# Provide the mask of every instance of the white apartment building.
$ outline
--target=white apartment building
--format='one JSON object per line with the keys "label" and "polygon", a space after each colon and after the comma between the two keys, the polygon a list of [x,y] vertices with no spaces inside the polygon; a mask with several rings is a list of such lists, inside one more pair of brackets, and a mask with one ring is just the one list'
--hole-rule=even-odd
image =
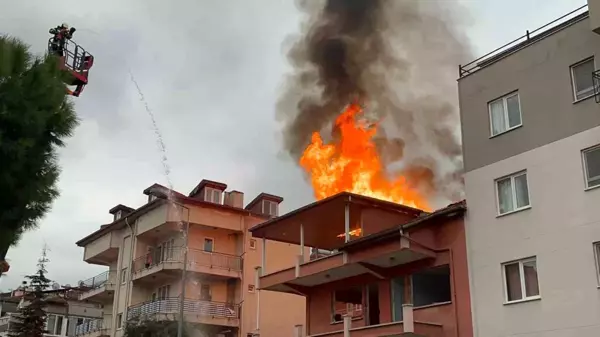
{"label": "white apartment building", "polygon": [[512,336],[527,337],[577,337],[600,336],[600,180],[600,104],[596,103],[598,88],[597,73],[600,51],[600,0],[589,0],[589,4],[540,29],[528,32],[522,38],[467,65],[460,67],[459,92],[465,168],[466,198],[469,206],[466,219],[474,333],[478,337]]}

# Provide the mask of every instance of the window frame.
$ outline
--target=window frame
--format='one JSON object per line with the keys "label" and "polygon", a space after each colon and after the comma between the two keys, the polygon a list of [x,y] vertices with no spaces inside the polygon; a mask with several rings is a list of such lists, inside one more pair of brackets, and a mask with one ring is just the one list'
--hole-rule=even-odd
{"label": "window frame", "polygon": [[249,249],[254,250],[256,250],[256,239],[250,239],[249,242]]}
{"label": "window frame", "polygon": [[343,322],[343,319],[340,321],[335,320],[336,311],[335,308],[335,304],[337,301],[335,296],[337,291],[345,291],[349,290],[353,288],[360,289],[361,293],[361,304],[352,304],[354,308],[353,307],[353,312],[360,311],[360,315],[354,316],[353,315],[352,320],[356,320],[363,319],[365,314],[364,310],[365,304],[365,300],[366,287],[363,285],[355,285],[344,288],[335,289],[331,291],[330,316],[331,324],[338,324]]}
{"label": "window frame", "polygon": [[118,313],[117,316],[117,330],[122,330],[123,328],[123,313]]}
{"label": "window frame", "polygon": [[120,278],[122,286],[123,285],[127,283],[127,272],[128,268],[126,267],[125,267],[121,269],[121,273]]}
{"label": "window frame", "polygon": [[597,287],[600,288],[600,241],[598,241],[593,243],[594,257],[596,273],[597,283]]}
{"label": "window frame", "polygon": [[[217,204],[221,204],[222,202],[222,192],[221,190],[210,187],[205,187],[205,193],[204,191],[205,196],[204,200],[213,203]],[[214,196],[217,195],[218,197],[218,201],[215,201],[215,200]]]}
{"label": "window frame", "polygon": [[[525,169],[501,177],[494,180],[494,185],[495,195],[497,210],[497,217],[503,216],[514,213],[526,210],[531,208],[532,206],[530,188],[529,186],[528,171]],[[516,207],[512,210],[501,214],[500,207],[500,198],[498,186],[499,182],[507,179],[507,177],[511,179],[511,193],[513,204]],[[521,207],[517,207],[515,178],[520,176],[525,174],[526,178],[526,184],[528,196],[528,205]]]}
{"label": "window frame", "polygon": [[[278,211],[278,203],[275,202],[271,200],[266,200],[266,199],[262,201],[262,213],[271,216],[278,216],[279,212]],[[273,214],[271,211],[274,209],[274,210]]]}
{"label": "window frame", "polygon": [[[215,242],[214,238],[210,237],[204,237],[203,241],[203,245],[202,249],[204,252],[213,253],[215,252]],[[206,241],[209,240],[212,242],[212,250],[210,251],[206,250]]]}
{"label": "window frame", "polygon": [[[589,98],[594,96],[593,84],[592,86],[592,90],[590,94],[586,96],[579,98],[577,97],[576,76],[575,78],[574,68],[582,65],[590,61],[591,61],[593,65],[593,69],[596,70],[596,66],[594,54],[593,56],[588,57],[569,66],[570,75],[571,79],[572,90],[573,100],[574,103],[585,100]],[[590,74],[588,75],[591,77],[594,75]]]}
{"label": "window frame", "polygon": [[[63,333],[63,327],[65,323],[65,318],[67,318],[63,315],[57,314],[48,314],[46,319],[45,326],[45,330],[48,331],[47,335],[56,336],[64,336]],[[52,330],[51,332],[48,325],[50,316],[54,316],[54,325]],[[56,332],[56,327],[59,320],[59,316],[61,318],[60,323],[61,321],[60,330],[58,334],[54,333]],[[67,329],[68,327],[68,322],[67,324]]]}
{"label": "window frame", "polygon": [[[541,289],[539,281],[539,272],[537,276],[538,290],[538,295],[532,296],[527,296],[526,291],[525,275],[524,270],[523,264],[528,262],[535,261],[536,265],[536,272],[538,269],[537,256],[532,256],[522,259],[514,260],[507,262],[501,264],[502,271],[504,299],[504,305],[509,304],[525,302],[537,300],[541,300]],[[506,266],[509,265],[516,264],[516,262],[519,266],[519,270],[520,282],[522,298],[517,300],[512,300],[512,301],[508,299],[508,284],[506,274]]]}
{"label": "window frame", "polygon": [[[501,135],[523,126],[523,120],[522,109],[520,101],[520,95],[518,90],[515,90],[492,100],[487,103],[488,111],[488,116],[490,132],[490,139]],[[506,123],[506,129],[498,133],[494,134],[493,120],[492,113],[492,104],[502,99],[503,105],[504,115]],[[512,127],[510,127],[508,108],[507,99],[516,95],[519,109],[520,123]]]}
{"label": "window frame", "polygon": [[586,154],[587,153],[594,151],[600,151],[600,144],[598,144],[581,150],[582,162],[584,177],[585,190],[592,190],[590,189],[600,188],[600,184],[594,186],[590,186],[589,184],[588,175],[588,168]]}

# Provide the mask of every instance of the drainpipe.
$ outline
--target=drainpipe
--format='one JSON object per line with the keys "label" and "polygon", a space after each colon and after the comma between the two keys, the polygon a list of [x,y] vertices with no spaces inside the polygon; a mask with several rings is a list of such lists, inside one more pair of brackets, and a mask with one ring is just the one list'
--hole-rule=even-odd
{"label": "drainpipe", "polygon": [[[131,303],[131,292],[130,290],[132,286],[132,281],[133,269],[132,271],[133,264],[133,260],[134,260],[133,256],[135,244],[136,239],[134,231],[132,227],[128,221],[128,217],[125,217],[125,222],[129,229],[131,234],[130,253],[128,264],[128,275],[126,278],[127,283],[126,284],[126,294],[125,292],[126,304],[123,313],[122,319],[127,320],[129,303]],[[116,281],[120,284],[120,279]],[[118,320],[118,314],[117,317]],[[117,305],[118,307],[118,302]]]}
{"label": "drainpipe", "polygon": [[185,292],[186,284],[187,264],[188,256],[189,234],[189,223],[190,209],[182,204],[172,202],[182,207],[182,210],[185,209],[187,210],[187,220],[186,224],[184,245],[183,250],[184,254],[183,259],[183,264],[181,280],[181,291],[179,307],[179,317],[178,324],[177,337],[182,337],[183,332],[184,310]]}

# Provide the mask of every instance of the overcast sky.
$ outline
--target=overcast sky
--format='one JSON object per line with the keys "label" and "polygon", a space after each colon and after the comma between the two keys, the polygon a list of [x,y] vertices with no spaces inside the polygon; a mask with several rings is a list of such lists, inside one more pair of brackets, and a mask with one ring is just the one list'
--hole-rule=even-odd
{"label": "overcast sky", "polygon": [[[82,261],[83,249],[76,246],[75,242],[111,220],[108,210],[119,203],[137,208],[146,201],[141,191],[154,183],[166,184],[152,124],[129,77],[130,68],[155,114],[167,148],[174,188],[186,194],[203,178],[224,182],[232,189],[244,191],[246,203],[262,191],[284,196],[283,212],[313,201],[312,192],[295,164],[280,154],[278,125],[274,118],[274,108],[282,77],[288,69],[281,44],[288,35],[297,31],[300,18],[292,0],[130,0],[124,1],[108,0],[89,2],[78,0],[0,0],[0,33],[15,35],[31,45],[34,52],[43,54],[49,37],[48,29],[65,21],[76,28],[75,40],[96,56],[90,78],[90,83],[75,105],[82,122],[59,156],[63,170],[59,184],[61,195],[37,231],[27,233],[19,244],[9,250],[10,272],[0,280],[0,289],[5,290],[18,286],[25,275],[35,271],[35,263],[45,242],[50,248],[49,277],[62,284],[74,284],[104,271],[105,267],[89,265]],[[487,52],[584,4],[585,0],[481,0],[464,2],[471,12],[471,27],[468,33],[477,55]]]}

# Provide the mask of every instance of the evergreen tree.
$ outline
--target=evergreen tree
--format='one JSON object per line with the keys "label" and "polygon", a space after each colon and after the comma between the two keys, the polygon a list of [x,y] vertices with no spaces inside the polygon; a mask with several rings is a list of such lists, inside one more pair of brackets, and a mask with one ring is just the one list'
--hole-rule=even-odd
{"label": "evergreen tree", "polygon": [[66,95],[66,90],[63,80],[69,75],[58,67],[58,59],[54,56],[35,57],[31,54],[27,45],[17,39],[0,35],[0,192],[0,262],[4,260],[9,246],[16,244],[20,237],[24,232],[37,226],[37,222],[44,216],[59,193],[56,184],[60,171],[56,158],[56,149],[64,145],[64,140],[71,135],[78,122],[71,102]]}
{"label": "evergreen tree", "polygon": [[46,310],[46,295],[44,292],[50,285],[51,281],[44,275],[47,273],[46,266],[49,260],[46,253],[47,249],[44,247],[42,255],[38,261],[38,269],[36,273],[32,275],[26,276],[30,283],[24,282],[24,291],[25,289],[24,299],[16,317],[11,321],[9,335],[11,337],[43,337],[43,333],[47,333],[45,326],[47,317]]}

